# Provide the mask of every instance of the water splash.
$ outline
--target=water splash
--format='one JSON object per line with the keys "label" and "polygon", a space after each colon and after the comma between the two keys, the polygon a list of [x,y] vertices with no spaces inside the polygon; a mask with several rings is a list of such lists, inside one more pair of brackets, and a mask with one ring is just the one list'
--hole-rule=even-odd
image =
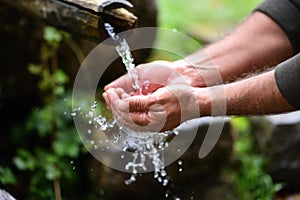
{"label": "water splash", "polygon": [[[124,169],[131,172],[130,177],[125,181],[125,185],[129,185],[136,181],[138,177],[138,173],[146,172],[148,164],[150,162],[154,169],[153,176],[163,187],[167,187],[171,179],[168,175],[165,169],[164,155],[163,153],[164,149],[168,147],[168,143],[166,139],[171,136],[175,136],[179,134],[178,131],[171,131],[159,133],[152,133],[138,132],[130,129],[119,124],[117,116],[115,116],[111,119],[108,119],[100,114],[96,114],[96,110],[98,105],[95,101],[85,115],[81,108],[74,109],[71,115],[74,117],[84,116],[84,117],[88,124],[87,135],[91,135],[94,129],[101,134],[105,134],[108,139],[104,141],[100,141],[100,146],[105,145],[105,143],[112,143],[119,147],[120,151],[124,151],[131,152],[132,160],[124,165]],[[120,56],[132,81],[132,88],[141,94],[142,90],[142,85],[139,80],[139,78],[129,46],[125,38],[122,38],[114,32],[113,26],[105,22],[105,27],[108,33],[115,43],[115,49]],[[86,142],[91,146],[93,150],[104,151],[108,149],[104,147],[102,148],[89,141]],[[124,159],[125,155],[121,155],[120,159]],[[170,192],[165,194],[170,196]]]}
{"label": "water splash", "polygon": [[[109,119],[102,115],[96,113],[97,103],[95,101],[85,115],[81,108],[74,109],[71,115],[77,117],[81,116],[87,124],[86,135],[91,135],[95,129],[97,134],[105,134],[107,138],[105,141],[100,141],[100,145],[105,148],[99,148],[99,147],[92,138],[85,141],[94,150],[99,150],[104,151],[109,149],[108,145],[105,147],[105,144],[111,143],[118,147],[120,151],[124,151],[131,152],[132,160],[123,167],[127,171],[131,171],[131,176],[125,181],[125,185],[129,185],[136,181],[138,172],[139,173],[147,171],[147,161],[151,163],[154,169],[154,173],[153,177],[165,188],[168,184],[170,179],[167,175],[165,168],[163,152],[164,148],[169,147],[166,138],[178,134],[178,132],[166,131],[168,132],[153,133],[137,132],[132,130],[127,127],[122,126],[117,123],[118,121],[116,117]],[[121,159],[124,159],[125,155],[121,155]]]}

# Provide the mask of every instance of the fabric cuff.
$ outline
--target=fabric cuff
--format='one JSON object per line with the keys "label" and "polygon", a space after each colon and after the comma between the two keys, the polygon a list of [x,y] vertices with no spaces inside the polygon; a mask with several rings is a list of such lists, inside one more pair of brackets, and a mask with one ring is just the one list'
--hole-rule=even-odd
{"label": "fabric cuff", "polygon": [[275,69],[275,78],[277,86],[282,95],[291,105],[297,109],[300,109],[300,54],[298,54],[290,59],[278,65]]}
{"label": "fabric cuff", "polygon": [[283,30],[287,35],[293,47],[294,53],[295,54],[296,54],[300,52],[300,21],[299,23],[300,17],[300,0],[266,0],[255,9],[254,11],[258,11],[264,13],[274,20]]}

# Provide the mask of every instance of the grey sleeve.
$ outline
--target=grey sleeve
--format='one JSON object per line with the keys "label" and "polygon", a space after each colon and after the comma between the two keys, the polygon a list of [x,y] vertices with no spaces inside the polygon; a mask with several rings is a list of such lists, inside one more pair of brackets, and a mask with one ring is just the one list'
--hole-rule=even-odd
{"label": "grey sleeve", "polygon": [[287,35],[293,47],[295,55],[296,54],[300,52],[300,0],[266,0],[256,8],[255,11],[259,11],[264,13],[274,20],[283,30]]}
{"label": "grey sleeve", "polygon": [[284,62],[278,65],[275,69],[275,77],[278,89],[286,100],[293,106],[297,109],[300,109],[300,52],[299,54]]}

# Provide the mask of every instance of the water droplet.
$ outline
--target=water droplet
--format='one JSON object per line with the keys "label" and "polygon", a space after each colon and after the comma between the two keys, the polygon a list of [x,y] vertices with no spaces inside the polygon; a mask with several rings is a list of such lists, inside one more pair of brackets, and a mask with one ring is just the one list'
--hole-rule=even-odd
{"label": "water droplet", "polygon": [[182,150],[179,148],[178,147],[177,152],[180,152]]}
{"label": "water droplet", "polygon": [[162,183],[160,182],[162,182],[162,178],[160,177],[157,178],[158,182]]}
{"label": "water droplet", "polygon": [[178,160],[178,165],[182,165],[183,164],[182,160]]}
{"label": "water droplet", "polygon": [[93,133],[92,132],[89,128],[87,132],[89,133],[87,134],[89,134]]}
{"label": "water droplet", "polygon": [[124,159],[125,156],[123,155],[121,155],[121,159]]}
{"label": "water droplet", "polygon": [[168,182],[169,182],[168,179],[164,179],[162,184],[163,186],[167,186]]}
{"label": "water droplet", "polygon": [[76,116],[76,112],[72,112],[71,115],[72,116]]}
{"label": "water droplet", "polygon": [[95,101],[93,105],[91,106],[91,110],[94,111],[95,110],[97,106],[97,102]]}
{"label": "water droplet", "polygon": [[166,176],[167,174],[165,170],[162,170],[160,174],[161,174],[162,177]]}
{"label": "water droplet", "polygon": [[73,165],[72,170],[75,170],[77,168],[74,166]]}
{"label": "water droplet", "polygon": [[125,184],[128,185],[129,185],[134,182],[136,181],[135,175],[131,175],[129,179],[125,180]]}
{"label": "water droplet", "polygon": [[177,170],[181,173],[183,170],[184,169],[180,168]]}
{"label": "water droplet", "polygon": [[73,166],[74,161],[72,160],[71,159],[70,164],[72,164]]}
{"label": "water droplet", "polygon": [[165,196],[166,198],[170,196],[171,192],[172,191],[168,189],[167,191],[166,189]]}

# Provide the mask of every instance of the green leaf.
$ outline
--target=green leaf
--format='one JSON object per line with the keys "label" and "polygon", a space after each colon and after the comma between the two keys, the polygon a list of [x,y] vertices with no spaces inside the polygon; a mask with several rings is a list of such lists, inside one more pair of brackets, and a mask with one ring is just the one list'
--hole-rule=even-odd
{"label": "green leaf", "polygon": [[48,27],[45,27],[44,32],[44,38],[48,43],[56,45],[56,44],[61,42],[63,39],[63,37],[56,28],[50,26],[46,26]]}
{"label": "green leaf", "polygon": [[67,131],[59,131],[57,136],[57,140],[53,143],[53,148],[55,153],[60,156],[68,156],[72,158],[73,158],[77,157],[80,151],[80,143],[76,133],[75,132],[74,130],[73,132]]}
{"label": "green leaf", "polygon": [[41,66],[41,64],[36,64],[30,63],[28,66],[28,71],[32,74],[37,75],[41,74],[41,69],[42,71]]}
{"label": "green leaf", "polygon": [[19,157],[15,157],[13,160],[14,163],[19,170],[27,170],[28,169],[26,161]]}
{"label": "green leaf", "polygon": [[231,123],[236,130],[237,131],[243,134],[248,133],[251,129],[251,125],[249,119],[250,118],[244,117],[235,117],[231,119]]}
{"label": "green leaf", "polygon": [[14,163],[19,170],[28,170],[32,171],[36,168],[37,164],[37,162],[34,156],[28,151],[24,149],[18,149],[18,156],[16,156],[13,160]]}
{"label": "green leaf", "polygon": [[58,69],[55,74],[55,79],[57,84],[64,84],[68,82],[69,81],[69,77],[67,76],[65,72],[60,69]]}
{"label": "green leaf", "polygon": [[55,94],[59,96],[62,96],[65,92],[65,88],[62,86],[56,86],[55,90],[54,91]]}
{"label": "green leaf", "polygon": [[10,168],[6,167],[0,166],[0,183],[2,183],[4,185],[12,184],[16,184],[16,178],[14,174],[13,173]]}
{"label": "green leaf", "polygon": [[51,108],[52,107],[48,106],[38,110],[33,110],[31,115],[27,122],[26,126],[28,130],[36,130],[39,136],[43,138],[44,137],[50,134],[52,129],[51,123],[54,117],[52,111],[51,113]]}
{"label": "green leaf", "polygon": [[58,178],[60,178],[61,174],[60,170],[56,168],[53,164],[47,164],[45,167],[46,174],[46,178],[49,180],[53,180],[52,181]]}

